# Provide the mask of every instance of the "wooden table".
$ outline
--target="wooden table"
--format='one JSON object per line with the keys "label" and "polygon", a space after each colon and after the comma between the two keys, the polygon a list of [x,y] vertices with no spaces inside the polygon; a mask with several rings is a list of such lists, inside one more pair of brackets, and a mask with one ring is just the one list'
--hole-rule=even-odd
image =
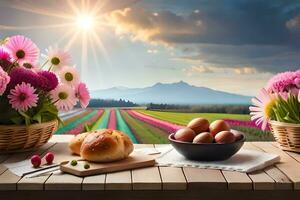
{"label": "wooden table", "polygon": [[[34,153],[30,152],[20,154],[10,155],[0,155],[0,200],[18,199],[18,197],[24,200],[29,199],[41,199],[46,200],[67,199],[72,200],[88,198],[99,199],[165,199],[163,200],[172,199],[219,199],[241,199],[245,200],[250,199],[286,199],[300,199],[300,154],[291,153],[282,151],[276,147],[275,143],[267,142],[246,142],[243,148],[252,149],[264,152],[269,152],[277,154],[281,156],[281,162],[266,169],[249,174],[217,170],[190,168],[152,167],[121,172],[98,175],[82,178],[67,174],[53,174],[32,178],[18,177],[5,168],[2,164],[8,162],[20,161],[30,157]],[[67,143],[72,136],[54,136],[48,144],[35,152],[42,155],[49,151],[55,152],[57,162],[74,158],[68,153]],[[160,145],[142,145],[135,145],[139,148],[147,146],[153,148]]]}

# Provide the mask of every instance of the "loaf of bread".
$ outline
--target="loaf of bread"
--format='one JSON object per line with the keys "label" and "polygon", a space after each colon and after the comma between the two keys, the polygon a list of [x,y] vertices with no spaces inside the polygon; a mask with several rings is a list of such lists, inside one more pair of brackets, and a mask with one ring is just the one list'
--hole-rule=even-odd
{"label": "loaf of bread", "polygon": [[134,149],[133,144],[131,140],[127,135],[120,131],[109,129],[103,129],[101,130],[95,131],[87,135],[83,141],[81,145],[80,153],[81,157],[89,161],[98,162],[110,162],[120,160],[128,157],[133,150]]}
{"label": "loaf of bread", "polygon": [[92,132],[84,132],[86,133],[79,134],[72,138],[70,142],[69,143],[69,147],[72,152],[73,153],[79,155],[80,155],[80,149],[83,141],[87,135],[91,133]]}

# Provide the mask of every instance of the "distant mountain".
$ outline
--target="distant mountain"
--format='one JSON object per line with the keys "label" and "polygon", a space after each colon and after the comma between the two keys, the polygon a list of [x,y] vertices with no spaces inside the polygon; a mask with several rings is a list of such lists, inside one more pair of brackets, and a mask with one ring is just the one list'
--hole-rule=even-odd
{"label": "distant mountain", "polygon": [[92,91],[91,94],[92,98],[111,99],[123,99],[131,101],[139,104],[146,103],[156,103],[179,104],[249,104],[251,97],[229,93],[211,89],[206,87],[198,87],[190,85],[186,82],[180,81],[181,82],[166,84],[158,83],[150,87],[140,88],[133,88],[115,87],[107,89]]}

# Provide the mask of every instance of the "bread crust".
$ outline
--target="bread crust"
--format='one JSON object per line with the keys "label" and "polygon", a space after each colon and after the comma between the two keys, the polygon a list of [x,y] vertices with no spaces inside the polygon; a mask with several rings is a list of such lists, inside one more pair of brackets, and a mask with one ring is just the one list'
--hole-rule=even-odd
{"label": "bread crust", "polygon": [[81,157],[87,160],[95,162],[110,162],[120,160],[128,157],[133,150],[133,145],[131,139],[125,134],[120,131],[109,129],[104,129],[95,131],[87,135],[83,141],[80,149],[80,153]]}
{"label": "bread crust", "polygon": [[69,143],[69,148],[73,154],[81,155],[80,154],[80,150],[82,143],[88,134],[92,133],[90,132],[87,132],[79,134],[72,138],[70,142]]}

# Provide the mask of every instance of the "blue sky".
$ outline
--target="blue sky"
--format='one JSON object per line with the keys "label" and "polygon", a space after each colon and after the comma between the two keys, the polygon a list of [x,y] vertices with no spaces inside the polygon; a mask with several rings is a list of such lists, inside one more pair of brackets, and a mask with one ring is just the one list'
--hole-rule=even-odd
{"label": "blue sky", "polygon": [[[91,90],[120,86],[131,87],[143,87],[152,85],[158,82],[168,83],[182,80],[194,85],[207,87],[239,94],[254,95],[266,82],[273,74],[283,71],[299,69],[300,54],[300,1],[270,0],[261,1],[255,0],[226,0],[222,1],[212,0],[153,0],[149,1],[129,0],[100,1],[92,0],[88,1],[70,0],[66,1],[26,0],[1,0],[0,5],[0,37],[4,38],[10,35],[21,34],[28,36],[39,46],[42,52],[50,45],[56,44],[62,48],[68,48],[78,69]],[[77,25],[78,16],[89,16],[93,24],[87,30]],[[73,42],[68,46],[68,42],[74,37]],[[82,39],[86,36],[86,42]]]}

